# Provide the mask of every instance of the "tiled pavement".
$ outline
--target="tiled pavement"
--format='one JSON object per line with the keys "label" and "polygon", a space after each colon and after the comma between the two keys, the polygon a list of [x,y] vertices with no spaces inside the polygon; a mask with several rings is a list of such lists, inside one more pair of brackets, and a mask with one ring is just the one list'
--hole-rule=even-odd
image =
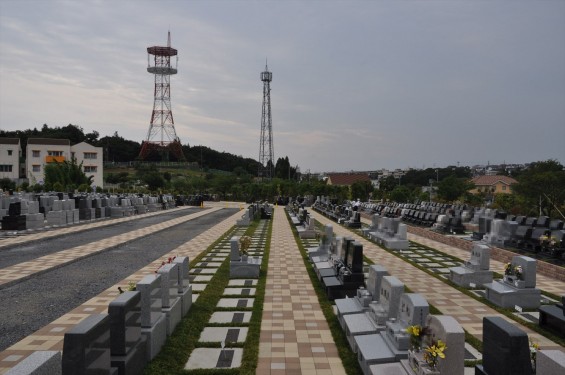
{"label": "tiled pavement", "polygon": [[258,374],[273,375],[281,374],[326,375],[345,374],[337,349],[313,288],[283,208],[279,207],[274,209],[273,228],[266,286],[265,300],[261,327]]}
{"label": "tiled pavement", "polygon": [[[296,243],[282,207],[277,207],[274,211],[271,247],[261,328],[259,358],[257,374],[346,374],[338,354],[337,350],[302,261]],[[337,235],[350,235],[363,243],[365,255],[376,263],[384,265],[391,274],[398,277],[415,292],[421,293],[442,312],[453,316],[472,334],[480,338],[482,333],[482,316],[500,315],[490,308],[450,287],[444,283],[383,250],[373,243],[332,222]],[[152,274],[161,262],[157,260],[31,335],[0,353],[0,374],[4,373],[11,367],[36,350],[61,350],[64,333],[89,315],[107,312],[108,303],[118,295],[117,286],[125,287],[130,282],[138,282],[144,275]],[[187,256],[193,259],[236,223],[242,214],[238,212],[164,256]],[[191,271],[193,283],[193,299],[197,298],[199,290],[203,290],[226,255],[225,249],[206,258]],[[468,258],[468,253],[420,238],[411,238],[421,243],[463,259]],[[544,348],[556,347],[554,343],[521,327]],[[538,283],[544,283],[542,289],[564,291],[563,285],[538,279]],[[56,231],[82,230],[89,225],[106,225],[102,222],[60,229]],[[221,307],[209,323],[214,326],[214,319],[223,321]],[[47,231],[29,236],[53,236],[55,231]],[[323,223],[331,223],[326,218],[314,213],[315,217]],[[229,283],[229,288],[239,288],[238,282],[234,280]],[[2,241],[25,241],[26,236]],[[209,205],[219,209],[227,205],[219,203]],[[231,297],[235,291],[231,289],[226,292]],[[61,261],[67,261],[71,253]],[[493,261],[493,267],[500,267]],[[250,317],[243,315],[244,321]]]}
{"label": "tiled pavement", "polygon": [[[335,233],[339,236],[350,236],[363,244],[363,254],[377,264],[383,265],[391,275],[395,276],[414,292],[422,294],[428,302],[440,310],[443,314],[452,316],[462,325],[465,330],[477,338],[482,339],[482,319],[486,316],[500,316],[514,324],[518,324],[495,311],[495,310],[468,296],[438,279],[411,265],[400,258],[384,250],[374,243],[352,231],[341,226],[316,212],[309,211],[321,224],[332,224]],[[521,325],[521,329],[528,333],[529,337],[539,344],[544,349],[563,349],[559,345]],[[433,247],[441,248],[438,243],[426,242]],[[459,257],[465,259],[469,257],[468,253]],[[442,245],[441,249],[446,250],[446,245]]]}

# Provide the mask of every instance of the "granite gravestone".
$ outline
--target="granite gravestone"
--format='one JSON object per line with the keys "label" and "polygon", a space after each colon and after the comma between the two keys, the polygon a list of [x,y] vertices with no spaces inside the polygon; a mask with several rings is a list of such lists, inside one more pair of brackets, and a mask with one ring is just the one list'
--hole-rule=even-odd
{"label": "granite gravestone", "polygon": [[501,317],[483,317],[483,361],[482,365],[476,365],[475,370],[475,375],[529,375],[533,374],[530,359],[529,341],[527,334],[522,330]]}
{"label": "granite gravestone", "polygon": [[493,278],[493,272],[489,270],[490,264],[490,248],[486,245],[474,243],[470,260],[464,263],[464,265],[459,267],[453,267],[449,269],[450,273],[449,277],[451,281],[460,286],[469,288],[473,284],[476,286],[481,286],[484,284],[492,282]]}
{"label": "granite gravestone", "polygon": [[110,332],[111,366],[118,368],[119,375],[132,374],[138,374],[142,372],[145,366],[147,359],[147,337],[141,335],[141,293],[137,291],[126,291],[118,296],[114,301],[110,302],[108,309],[108,313],[110,317]]}

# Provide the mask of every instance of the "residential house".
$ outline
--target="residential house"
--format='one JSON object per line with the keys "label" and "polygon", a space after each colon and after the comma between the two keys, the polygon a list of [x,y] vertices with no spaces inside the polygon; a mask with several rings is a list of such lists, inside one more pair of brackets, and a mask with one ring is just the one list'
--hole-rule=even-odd
{"label": "residential house", "polygon": [[494,194],[501,193],[512,194],[512,185],[518,182],[515,179],[507,176],[499,175],[486,175],[473,178],[471,181],[475,186],[475,188],[469,191],[474,194],[481,193],[485,193],[489,195]]}

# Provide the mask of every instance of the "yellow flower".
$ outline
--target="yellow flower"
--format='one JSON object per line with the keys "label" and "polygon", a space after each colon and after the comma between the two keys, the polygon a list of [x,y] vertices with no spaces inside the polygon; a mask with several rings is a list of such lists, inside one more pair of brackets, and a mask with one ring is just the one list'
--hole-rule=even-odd
{"label": "yellow flower", "polygon": [[421,327],[417,325],[415,325],[407,327],[407,333],[414,336],[418,336],[420,335]]}

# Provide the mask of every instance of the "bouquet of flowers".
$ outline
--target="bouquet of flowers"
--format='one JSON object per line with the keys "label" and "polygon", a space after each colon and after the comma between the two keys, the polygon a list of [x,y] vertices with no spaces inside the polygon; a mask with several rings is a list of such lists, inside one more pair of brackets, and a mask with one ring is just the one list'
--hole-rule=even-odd
{"label": "bouquet of flowers", "polygon": [[247,255],[248,253],[248,248],[250,247],[251,243],[251,237],[247,236],[241,236],[239,240],[239,251],[240,255]]}
{"label": "bouquet of flowers", "polygon": [[445,343],[440,340],[436,342],[432,342],[432,345],[426,347],[424,354],[424,359],[430,368],[435,369],[439,362],[439,358],[445,358],[444,352],[447,348]]}
{"label": "bouquet of flowers", "polygon": [[410,336],[411,346],[413,350],[418,352],[420,350],[423,336],[425,335],[425,328],[418,325],[412,325],[407,327],[406,332],[411,335]]}
{"label": "bouquet of flowers", "polygon": [[504,269],[504,274],[507,275],[511,275],[513,274],[513,270],[511,264],[512,263],[506,263]]}
{"label": "bouquet of flowers", "polygon": [[522,267],[518,265],[514,267],[514,273],[519,280],[521,280],[523,275],[523,271]]}

